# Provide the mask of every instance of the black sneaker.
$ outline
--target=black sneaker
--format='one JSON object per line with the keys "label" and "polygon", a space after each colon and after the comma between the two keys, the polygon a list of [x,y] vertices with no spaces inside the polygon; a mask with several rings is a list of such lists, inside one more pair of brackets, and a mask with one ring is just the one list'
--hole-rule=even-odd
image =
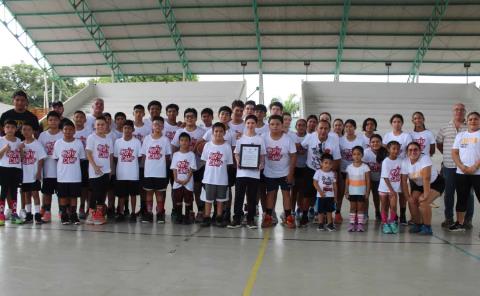
{"label": "black sneaker", "polygon": [[72,213],[69,218],[71,223],[75,225],[80,225],[80,221],[78,216],[77,213]]}
{"label": "black sneaker", "polygon": [[114,208],[108,208],[107,211],[107,219],[110,220],[115,219],[115,212]]}
{"label": "black sneaker", "polygon": [[217,216],[215,220],[215,226],[222,228],[226,227],[228,224],[228,222],[221,216]]}
{"label": "black sneaker", "polygon": [[255,222],[254,220],[250,221],[247,221],[247,228],[252,229],[257,229],[258,227],[258,226]]}
{"label": "black sneaker", "polygon": [[33,217],[32,213],[26,213],[26,216],[24,222],[26,224],[33,223]]}
{"label": "black sneaker", "polygon": [[464,232],[466,230],[463,224],[460,224],[458,221],[456,222],[452,225],[449,227],[449,231],[454,232]]}
{"label": "black sneaker", "polygon": [[238,219],[236,218],[235,217],[231,223],[227,225],[227,228],[232,229],[234,229],[242,227],[241,221]]}
{"label": "black sneaker", "polygon": [[183,224],[183,221],[188,219],[188,217],[184,217],[184,216],[180,214],[181,215],[176,214],[174,219],[172,218],[173,223],[178,224]]}
{"label": "black sneaker", "polygon": [[328,230],[330,232],[335,232],[336,230],[336,228],[334,224],[332,223],[331,223],[326,226],[326,230]]}
{"label": "black sneaker", "polygon": [[[173,208],[171,212],[171,221],[175,221],[176,224],[178,222],[176,222],[179,215],[181,218],[182,214],[180,212],[180,216],[177,212],[175,208]],[[158,214],[157,215],[158,217]]]}
{"label": "black sneaker", "polygon": [[200,227],[210,227],[211,225],[211,218],[209,217],[204,217],[200,225],[202,226]]}
{"label": "black sneaker", "polygon": [[300,217],[300,222],[299,227],[307,227],[308,225],[308,215],[302,215],[301,219]]}
{"label": "black sneaker", "polygon": [[452,220],[454,219],[449,218],[447,219],[446,219],[441,223],[441,227],[445,228],[449,228],[456,223]]}
{"label": "black sneaker", "polygon": [[67,213],[62,213],[61,216],[61,221],[62,225],[70,225],[70,220]]}
{"label": "black sneaker", "polygon": [[34,220],[35,220],[35,224],[42,224],[44,223],[42,219],[40,218],[42,218],[40,213],[35,213]]}
{"label": "black sneaker", "polygon": [[151,213],[145,212],[141,214],[141,222],[144,223],[153,223],[153,213]]}
{"label": "black sneaker", "polygon": [[323,223],[319,223],[318,227],[317,228],[318,231],[325,231],[326,229],[325,228],[325,224]]}
{"label": "black sneaker", "polygon": [[165,224],[165,213],[157,213],[156,216],[157,224]]}
{"label": "black sneaker", "polygon": [[400,216],[400,224],[405,226],[409,224],[408,223],[407,220],[405,216]]}
{"label": "black sneaker", "polygon": [[130,210],[127,208],[125,208],[124,213],[123,213],[125,217],[128,217],[130,214]]}
{"label": "black sneaker", "polygon": [[120,213],[116,216],[115,221],[116,222],[124,222],[125,220],[125,215],[121,213]]}
{"label": "black sneaker", "polygon": [[129,221],[131,223],[136,223],[137,221],[137,215],[135,213],[131,213],[133,214],[130,214]]}

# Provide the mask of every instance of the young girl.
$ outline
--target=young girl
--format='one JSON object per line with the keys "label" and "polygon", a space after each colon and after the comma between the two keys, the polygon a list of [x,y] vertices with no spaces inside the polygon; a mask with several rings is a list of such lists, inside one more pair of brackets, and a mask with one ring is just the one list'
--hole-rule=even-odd
{"label": "young girl", "polygon": [[349,232],[359,231],[360,232],[364,232],[365,217],[364,210],[365,201],[368,200],[370,189],[370,170],[368,166],[361,161],[364,153],[363,147],[359,146],[355,146],[352,150],[352,158],[353,162],[347,167],[346,171],[347,175],[346,180],[346,186],[345,197],[350,200],[350,213],[349,217],[350,223],[348,229]]}
{"label": "young girl", "polygon": [[368,118],[364,120],[362,127],[362,131],[364,132],[363,137],[364,141],[366,145],[366,148],[370,147],[370,140],[377,128],[377,121],[373,118]]}
{"label": "young girl", "polygon": [[412,139],[420,145],[422,155],[427,155],[431,157],[435,152],[435,146],[436,142],[434,134],[429,130],[426,129],[424,124],[425,120],[424,116],[422,112],[417,111],[413,113],[412,118],[412,122],[414,126],[414,130],[411,134]]}
{"label": "young girl", "polygon": [[337,119],[334,120],[333,125],[333,133],[335,133],[340,139],[344,134],[344,123],[342,119],[337,118]]}
{"label": "young girl", "polygon": [[294,184],[292,188],[292,209],[295,209],[297,207],[296,215],[296,219],[300,221],[300,226],[306,226],[308,222],[308,216],[303,217],[302,212],[302,208],[307,207],[308,209],[308,205],[302,205],[304,195],[305,191],[304,191],[306,184],[306,177],[305,173],[306,169],[307,153],[306,149],[303,148],[301,144],[306,136],[307,121],[303,119],[298,119],[295,126],[296,132],[291,131],[289,135],[290,135],[294,141],[297,149],[297,159],[295,169],[295,177]]}
{"label": "young girl", "polygon": [[[398,233],[397,216],[396,211],[398,195],[401,191],[401,175],[400,177],[402,159],[399,158],[400,150],[400,142],[392,141],[387,144],[388,156],[382,163],[381,175],[381,179],[379,187],[379,193],[381,201],[381,206],[382,210],[381,213],[383,228],[383,233],[388,234],[394,234]],[[390,217],[388,219],[388,213],[390,213]]]}
{"label": "young girl", "polygon": [[[333,221],[332,213],[335,211],[335,197],[337,196],[336,175],[333,170],[333,158],[331,154],[325,153],[321,157],[321,168],[316,171],[313,177],[313,185],[317,192],[316,202],[318,210],[318,219],[319,223],[318,230],[322,231],[326,229],[331,232],[336,231]],[[327,226],[324,225],[325,215],[327,218]]]}

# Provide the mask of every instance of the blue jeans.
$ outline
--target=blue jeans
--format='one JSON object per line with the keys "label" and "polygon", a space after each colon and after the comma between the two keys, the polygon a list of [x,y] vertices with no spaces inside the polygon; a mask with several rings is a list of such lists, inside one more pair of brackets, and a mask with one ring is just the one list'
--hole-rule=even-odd
{"label": "blue jeans", "polygon": [[[444,204],[445,208],[444,213],[446,219],[454,219],[455,194],[455,186],[456,168],[447,168],[442,166],[442,170],[445,181]],[[465,220],[471,221],[474,213],[474,196],[471,191],[467,203],[467,208],[465,216]]]}

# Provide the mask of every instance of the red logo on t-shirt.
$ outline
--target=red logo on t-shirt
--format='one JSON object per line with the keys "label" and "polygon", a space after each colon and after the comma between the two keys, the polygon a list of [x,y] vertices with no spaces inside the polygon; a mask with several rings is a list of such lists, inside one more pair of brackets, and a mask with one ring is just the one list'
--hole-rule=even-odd
{"label": "red logo on t-shirt", "polygon": [[75,163],[77,159],[76,155],[77,151],[72,148],[65,150],[63,150],[61,154],[62,158],[62,163],[65,164],[73,164]]}
{"label": "red logo on t-shirt", "polygon": [[397,167],[391,170],[389,176],[390,174],[390,178],[389,178],[391,182],[400,182],[400,167]]}
{"label": "red logo on t-shirt", "polygon": [[[352,153],[352,149],[343,149],[342,151],[342,155],[344,159],[348,161],[352,161],[353,160]],[[326,151],[324,151],[327,153],[330,153]]]}
{"label": "red logo on t-shirt", "polygon": [[20,150],[18,149],[14,150],[12,150],[6,153],[6,155],[8,158],[8,163],[11,164],[20,164]]}
{"label": "red logo on t-shirt", "polygon": [[48,156],[52,156],[53,154],[54,147],[55,141],[51,141],[53,142],[47,142],[45,145],[46,151]]}
{"label": "red logo on t-shirt", "polygon": [[166,137],[171,141],[172,141],[175,135],[175,132],[173,131],[170,131],[166,132]]}
{"label": "red logo on t-shirt", "polygon": [[421,137],[417,139],[416,138],[416,142],[420,145],[421,151],[423,151],[425,147],[425,145],[426,139],[422,137]]}
{"label": "red logo on t-shirt", "polygon": [[98,158],[108,158],[109,156],[109,146],[108,144],[102,145],[103,144],[98,144],[97,146]]}
{"label": "red logo on t-shirt", "polygon": [[35,155],[35,151],[30,149],[26,150],[24,150],[24,155],[22,163],[24,165],[32,165],[34,164],[36,160]]}
{"label": "red logo on t-shirt", "polygon": [[368,165],[372,173],[373,172],[380,172],[381,169],[381,165],[375,162],[369,162]]}
{"label": "red logo on t-shirt", "polygon": [[148,159],[153,160],[160,160],[162,156],[161,152],[162,150],[162,148],[158,145],[150,147],[149,146],[148,153]]}
{"label": "red logo on t-shirt", "polygon": [[182,161],[178,161],[177,166],[177,173],[180,174],[188,174],[188,173],[190,169],[190,164],[188,160],[180,160]]}
{"label": "red logo on t-shirt", "polygon": [[121,149],[120,152],[121,158],[121,162],[133,162],[135,158],[135,157],[133,154],[134,150],[130,147],[126,149]]}
{"label": "red logo on t-shirt", "polygon": [[267,154],[268,160],[275,161],[280,161],[282,157],[281,151],[282,153],[282,148],[281,148],[277,146],[275,147],[268,147],[267,150]]}
{"label": "red logo on t-shirt", "polygon": [[221,152],[212,152],[209,154],[208,165],[211,166],[220,167],[223,163],[222,159],[223,155]]}

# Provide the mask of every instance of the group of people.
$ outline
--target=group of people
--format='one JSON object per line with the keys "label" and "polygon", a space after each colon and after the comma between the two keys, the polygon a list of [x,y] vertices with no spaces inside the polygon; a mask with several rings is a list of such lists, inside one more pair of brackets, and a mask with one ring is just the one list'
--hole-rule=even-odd
{"label": "group of people", "polygon": [[[463,104],[456,104],[453,109],[453,119],[435,135],[425,127],[425,118],[421,112],[415,112],[411,118],[414,128],[410,133],[403,130],[404,117],[395,113],[390,120],[392,130],[383,136],[376,133],[377,121],[373,118],[364,119],[359,133],[354,119],[335,119],[327,112],[297,120],[292,128],[292,115],[284,111],[281,103],[273,102],[269,106],[238,100],[218,109],[218,122],[213,123],[214,111],[207,107],[198,114],[194,107],[183,110],[183,122],[178,121],[179,106],[171,103],[165,107],[165,117],[161,116],[163,105],[158,101],[151,101],[146,108],[142,105],[135,105],[132,110],[133,121],[123,111],[113,115],[104,111],[104,101],[97,97],[93,102],[91,115],[78,109],[70,120],[63,117],[63,104],[55,101],[43,125],[26,109],[28,98],[25,92],[19,91],[13,94],[14,109],[1,114],[0,124],[3,135],[0,139],[0,225],[4,225],[8,213],[13,224],[51,222],[52,195],[57,195],[61,223],[78,225],[82,219],[87,224],[102,225],[109,221],[122,222],[165,223],[167,190],[170,184],[172,203],[171,215],[173,223],[237,228],[245,225],[249,228],[272,227],[280,221],[286,228],[305,227],[312,222],[318,224],[318,230],[335,231],[337,225],[343,222],[341,211],[343,200],[349,200],[348,232],[365,232],[371,195],[375,211],[375,219],[382,224],[382,233],[397,234],[401,225],[410,225],[409,232],[431,236],[432,205],[445,192],[445,219],[442,226],[456,232],[471,228],[474,204],[473,191],[480,199],[480,114],[474,111],[467,114]],[[257,166],[242,166],[243,156],[248,147],[254,147],[258,153]],[[442,174],[438,172],[431,159],[437,148],[443,155]],[[283,211],[278,217],[275,210],[279,189],[282,195]],[[20,214],[17,213],[18,188],[20,188]],[[455,220],[453,211],[455,191],[457,196]],[[411,218],[407,220],[407,204]],[[141,202],[137,211],[137,197]]]}

